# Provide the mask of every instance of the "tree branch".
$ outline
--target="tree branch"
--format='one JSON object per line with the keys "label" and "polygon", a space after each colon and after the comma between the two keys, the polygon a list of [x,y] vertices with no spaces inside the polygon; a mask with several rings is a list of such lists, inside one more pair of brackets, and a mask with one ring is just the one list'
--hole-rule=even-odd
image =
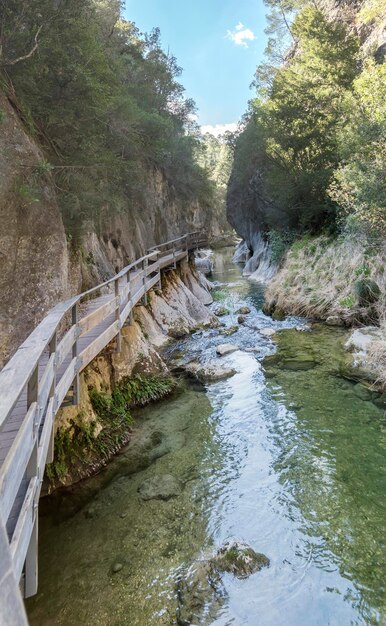
{"label": "tree branch", "polygon": [[36,32],[34,39],[34,44],[31,49],[28,53],[17,58],[13,60],[6,60],[1,63],[2,66],[12,66],[20,62],[29,58],[34,54],[38,47],[39,43],[38,38],[43,25],[40,25],[37,31]]}

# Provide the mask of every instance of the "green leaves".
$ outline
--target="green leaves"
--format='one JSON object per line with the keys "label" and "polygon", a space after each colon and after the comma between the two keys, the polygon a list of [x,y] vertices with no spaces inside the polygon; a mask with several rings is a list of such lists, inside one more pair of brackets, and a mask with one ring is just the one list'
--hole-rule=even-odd
{"label": "green leaves", "polygon": [[[194,144],[185,137],[191,125],[190,116],[194,109],[194,102],[185,98],[183,86],[177,81],[181,71],[174,56],[162,50],[159,30],[155,29],[148,35],[142,35],[134,24],[121,18],[121,2],[117,0],[28,0],[0,0],[2,8],[2,57],[16,58],[25,54],[33,43],[33,35],[41,26],[37,50],[29,58],[9,67],[8,71],[25,117],[31,120],[31,129],[44,146],[47,161],[54,166],[52,170],[67,228],[77,240],[83,222],[89,219],[99,222],[103,211],[113,212],[116,205],[130,213],[130,207],[141,203],[146,185],[145,180],[150,166],[161,169],[179,194],[180,189],[194,199],[201,194],[212,194],[205,174],[195,163]],[[177,157],[180,166],[174,165]]]}

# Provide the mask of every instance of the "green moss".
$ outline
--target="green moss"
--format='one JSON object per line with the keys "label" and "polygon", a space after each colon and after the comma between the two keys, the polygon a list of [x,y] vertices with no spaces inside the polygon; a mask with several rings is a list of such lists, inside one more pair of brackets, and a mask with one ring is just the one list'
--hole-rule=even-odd
{"label": "green moss", "polygon": [[130,410],[137,406],[142,406],[161,399],[174,391],[177,385],[176,380],[170,377],[158,377],[152,376],[146,377],[137,375],[122,379],[111,394],[99,392],[94,388],[89,391],[90,400],[94,411],[102,428],[101,432],[96,436],[97,421],[86,421],[81,413],[77,415],[75,419],[70,421],[69,428],[58,430],[55,437],[54,450],[54,463],[47,465],[46,474],[51,484],[62,483],[74,468],[87,465],[94,459],[108,459],[127,439],[127,434],[133,420]]}

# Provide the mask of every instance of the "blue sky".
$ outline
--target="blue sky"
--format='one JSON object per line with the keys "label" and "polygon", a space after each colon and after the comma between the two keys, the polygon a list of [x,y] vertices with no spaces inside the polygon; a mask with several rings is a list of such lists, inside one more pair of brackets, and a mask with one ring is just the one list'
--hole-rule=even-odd
{"label": "blue sky", "polygon": [[135,22],[143,33],[158,25],[161,30],[163,47],[170,50],[177,58],[180,65],[184,70],[181,79],[188,95],[197,102],[200,125],[228,124],[237,122],[245,111],[247,102],[252,94],[249,88],[256,66],[262,59],[267,37],[264,33],[266,8],[261,0],[195,0],[191,2],[180,0],[126,0],[125,18]]}

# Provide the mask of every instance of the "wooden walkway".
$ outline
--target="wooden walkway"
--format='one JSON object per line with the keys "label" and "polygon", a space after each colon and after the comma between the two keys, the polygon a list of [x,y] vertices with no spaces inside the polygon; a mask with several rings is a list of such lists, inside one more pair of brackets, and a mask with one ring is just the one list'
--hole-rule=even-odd
{"label": "wooden walkway", "polygon": [[53,461],[54,425],[55,417],[60,407],[79,404],[79,374],[110,342],[115,341],[115,351],[120,351],[122,326],[132,323],[132,310],[141,299],[146,303],[148,291],[157,285],[161,288],[161,270],[173,268],[193,250],[205,244],[206,240],[198,231],[150,249],[148,254],[126,267],[109,281],[54,307],[21,346],[0,373],[0,624],[23,626],[27,623],[20,596],[29,597],[37,592],[37,564],[38,502],[46,464]]}

